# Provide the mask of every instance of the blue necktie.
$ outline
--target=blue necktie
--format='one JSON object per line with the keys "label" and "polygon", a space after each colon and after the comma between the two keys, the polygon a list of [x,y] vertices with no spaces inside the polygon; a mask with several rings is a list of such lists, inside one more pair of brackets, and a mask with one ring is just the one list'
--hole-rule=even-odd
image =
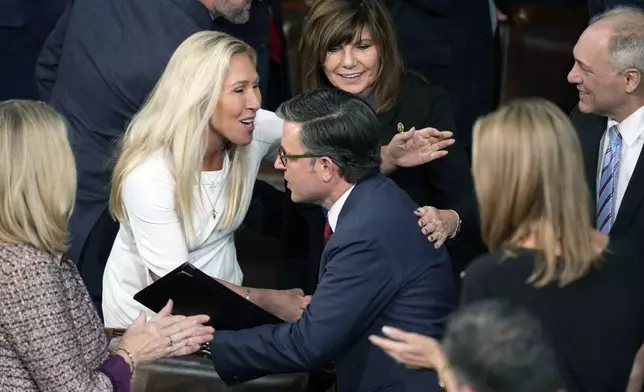
{"label": "blue necktie", "polygon": [[617,183],[621,152],[621,146],[622,138],[616,125],[610,127],[608,131],[609,141],[609,145],[605,153],[602,163],[601,175],[597,192],[597,229],[604,234],[608,234],[612,226],[616,214],[615,207],[615,192]]}

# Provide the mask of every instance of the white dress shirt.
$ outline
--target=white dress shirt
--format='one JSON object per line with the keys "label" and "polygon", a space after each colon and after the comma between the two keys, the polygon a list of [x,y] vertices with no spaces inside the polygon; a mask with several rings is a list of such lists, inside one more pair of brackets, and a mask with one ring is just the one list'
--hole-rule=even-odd
{"label": "white dress shirt", "polygon": [[608,119],[606,130],[600,144],[600,153],[598,161],[597,180],[598,187],[601,182],[601,173],[604,156],[609,144],[608,130],[612,125],[617,125],[622,138],[619,169],[615,191],[615,216],[616,218],[624,195],[640,155],[644,141],[644,107],[641,107],[627,118],[619,124],[612,119]]}
{"label": "white dress shirt", "polygon": [[352,191],[356,185],[352,185],[351,187],[344,192],[332,206],[328,212],[327,217],[330,226],[333,232],[335,232],[339,216],[344,204]]}

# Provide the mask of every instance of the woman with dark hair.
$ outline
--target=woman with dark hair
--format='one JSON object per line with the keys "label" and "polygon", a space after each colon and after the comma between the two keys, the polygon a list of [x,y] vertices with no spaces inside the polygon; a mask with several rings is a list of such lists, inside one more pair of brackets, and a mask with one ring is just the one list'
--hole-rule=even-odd
{"label": "woman with dark hair", "polygon": [[[379,132],[383,144],[387,144],[399,131],[430,127],[443,130],[454,130],[454,121],[451,104],[446,91],[405,70],[398,49],[391,19],[385,6],[378,0],[323,0],[312,3],[302,34],[300,52],[303,90],[308,91],[323,87],[335,87],[359,96],[368,102],[377,113],[380,124]],[[478,232],[478,221],[472,181],[468,165],[467,153],[457,142],[449,148],[447,156],[415,167],[398,169],[387,174],[421,207],[416,212],[424,235],[438,246],[447,243],[455,272],[460,272],[468,262],[483,251]],[[324,214],[318,209],[306,206],[293,208],[300,214],[299,223],[294,223],[294,235],[309,235],[308,246],[300,249],[286,248],[299,256],[308,252],[309,265],[313,264],[311,274],[317,273],[316,263],[323,247]]]}

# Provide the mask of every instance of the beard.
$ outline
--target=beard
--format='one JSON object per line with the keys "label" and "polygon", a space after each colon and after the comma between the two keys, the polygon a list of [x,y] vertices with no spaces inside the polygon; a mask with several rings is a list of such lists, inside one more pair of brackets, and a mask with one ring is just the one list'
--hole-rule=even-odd
{"label": "beard", "polygon": [[221,2],[216,2],[214,6],[216,13],[230,22],[236,24],[242,24],[246,23],[249,19],[250,8],[246,4],[241,7],[236,6],[231,4],[227,1]]}

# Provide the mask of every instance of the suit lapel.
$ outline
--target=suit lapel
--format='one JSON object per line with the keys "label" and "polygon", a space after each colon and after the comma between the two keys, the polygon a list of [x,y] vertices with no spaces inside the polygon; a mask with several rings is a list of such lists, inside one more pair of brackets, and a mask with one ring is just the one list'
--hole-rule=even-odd
{"label": "suit lapel", "polygon": [[611,234],[615,233],[616,234],[625,233],[633,222],[639,208],[644,200],[644,176],[644,159],[640,152],[633,174],[630,179],[618,211],[616,219],[611,230]]}
{"label": "suit lapel", "polygon": [[607,121],[605,117],[583,114],[576,109],[571,115],[571,119],[577,131],[581,146],[586,180],[589,188],[590,194],[591,220],[594,227],[596,223],[597,183],[597,173],[600,157],[600,146],[602,137],[605,131]]}
{"label": "suit lapel", "polygon": [[[341,226],[343,221],[354,207],[355,207],[363,197],[369,193],[388,178],[383,175],[378,173],[362,181],[356,185],[345,202],[339,215],[335,231],[337,232]],[[327,249],[328,243],[322,254],[322,259],[320,263],[320,267],[318,276],[318,280],[321,280],[328,260]],[[333,241],[332,238],[329,243]]]}

